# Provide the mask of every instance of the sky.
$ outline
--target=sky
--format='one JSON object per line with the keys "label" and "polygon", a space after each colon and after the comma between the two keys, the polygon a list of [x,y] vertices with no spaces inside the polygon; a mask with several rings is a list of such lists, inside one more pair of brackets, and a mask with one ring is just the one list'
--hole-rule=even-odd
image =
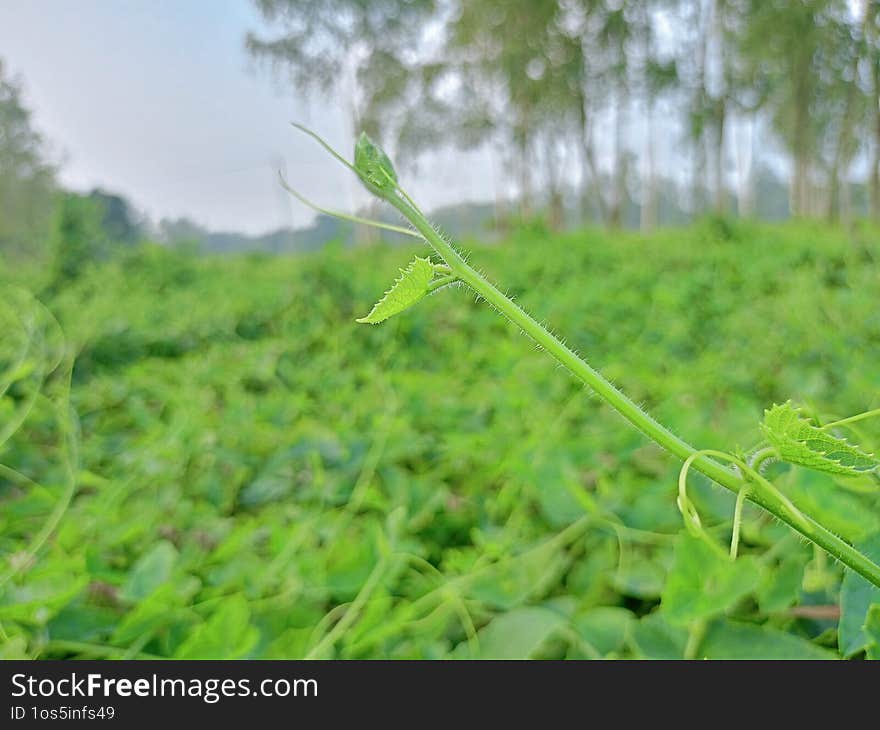
{"label": "sky", "polygon": [[[287,85],[250,59],[243,46],[246,31],[266,29],[250,0],[0,0],[0,56],[9,72],[21,78],[26,105],[32,110],[34,123],[50,143],[53,158],[60,163],[60,183],[72,189],[86,191],[96,187],[122,194],[151,219],[186,217],[214,230],[233,230],[256,234],[287,226],[308,226],[315,214],[291,198],[278,186],[277,169],[283,168],[292,184],[312,199],[328,207],[353,210],[369,197],[354,178],[288,125],[293,119],[311,126],[340,150],[350,150],[354,136],[346,103],[337,96],[309,100],[297,97]],[[461,175],[462,156],[433,155],[427,160],[432,179],[412,182],[407,188],[428,208],[466,199],[495,199],[492,160],[474,160],[466,177]]]}

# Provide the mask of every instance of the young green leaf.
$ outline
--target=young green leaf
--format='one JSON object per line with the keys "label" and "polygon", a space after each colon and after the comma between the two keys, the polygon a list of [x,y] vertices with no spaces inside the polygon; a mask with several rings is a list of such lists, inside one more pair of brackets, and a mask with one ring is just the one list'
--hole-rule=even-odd
{"label": "young green leaf", "polygon": [[767,409],[761,430],[772,446],[776,448],[781,458],[785,461],[828,473],[852,475],[863,474],[877,469],[880,464],[876,457],[814,425],[790,402]]}
{"label": "young green leaf", "polygon": [[375,144],[367,134],[362,132],[355,146],[354,163],[354,168],[369,191],[381,197],[386,193],[396,188],[397,182],[397,175],[389,157],[379,146]]}
{"label": "young green leaf", "polygon": [[377,324],[403,311],[424,297],[429,292],[429,286],[434,275],[434,265],[427,259],[416,257],[405,269],[401,269],[401,275],[367,315],[355,321],[362,323]]}

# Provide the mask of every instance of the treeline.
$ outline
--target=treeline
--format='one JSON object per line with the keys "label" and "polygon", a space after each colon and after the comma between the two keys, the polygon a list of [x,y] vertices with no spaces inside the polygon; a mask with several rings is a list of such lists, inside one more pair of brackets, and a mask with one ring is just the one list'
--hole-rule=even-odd
{"label": "treeline", "polygon": [[124,198],[96,189],[84,195],[62,189],[56,178],[57,170],[51,162],[46,142],[33,126],[30,112],[23,103],[21,82],[8,76],[0,59],[0,264],[6,273],[39,268],[38,280],[42,286],[52,287],[77,277],[83,269],[93,263],[107,258],[124,246],[139,242],[145,235],[144,225]]}
{"label": "treeline", "polygon": [[[880,0],[348,0],[254,0],[269,27],[246,37],[248,53],[271,64],[303,95],[331,92],[348,107],[355,127],[365,129],[387,147],[399,166],[414,168],[424,153],[446,149],[488,148],[504,169],[503,182],[515,208],[511,221],[499,220],[499,207],[463,204],[445,212],[444,226],[457,233],[457,221],[466,219],[467,233],[541,215],[552,228],[593,220],[610,226],[678,223],[708,213],[779,218],[789,215],[847,220],[864,214],[880,220]],[[331,238],[350,238],[353,233],[319,217],[312,228],[297,232],[281,230],[259,237],[209,232],[188,221],[165,221],[153,226],[138,217],[124,198],[97,190],[85,195],[60,189],[46,143],[36,131],[21,97],[21,86],[0,63],[0,264],[6,271],[38,262],[47,281],[64,280],[123,245],[148,237],[172,244],[184,239],[206,251],[285,251],[311,249]]]}
{"label": "treeline", "polygon": [[788,205],[791,215],[834,219],[866,214],[880,219],[880,0],[407,0],[253,0],[272,30],[249,33],[245,44],[252,55],[288,77],[300,92],[332,92],[348,96],[355,124],[378,138],[401,161],[415,161],[421,153],[449,145],[464,150],[488,144],[502,157],[523,212],[529,215],[540,192],[551,220],[561,219],[563,193],[574,186],[579,191],[583,217],[595,216],[611,226],[623,224],[628,199],[638,202],[640,223],[647,228],[657,222],[660,190],[672,181],[683,209],[696,216],[705,212],[755,214],[757,169],[775,164],[788,175]]}

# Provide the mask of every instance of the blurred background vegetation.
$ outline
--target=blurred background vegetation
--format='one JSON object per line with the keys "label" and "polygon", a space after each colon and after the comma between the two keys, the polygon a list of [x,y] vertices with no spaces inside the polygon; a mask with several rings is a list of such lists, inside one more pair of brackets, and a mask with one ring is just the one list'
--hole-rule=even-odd
{"label": "blurred background vegetation", "polygon": [[[880,9],[870,0],[533,0],[517,3],[500,0],[377,0],[370,2],[287,0],[260,0],[254,4],[264,23],[242,40],[249,57],[298,97],[339,104],[332,110],[378,140],[405,171],[430,175],[430,156],[477,149],[489,150],[508,186],[489,204],[465,198],[437,217],[452,234],[505,230],[538,216],[553,230],[590,223],[650,229],[659,224],[681,224],[709,213],[775,220],[796,216],[846,222],[880,214]],[[77,247],[75,228],[90,217],[99,219],[104,233],[79,236],[128,244],[140,238],[197,244],[207,251],[265,250],[275,252],[318,248],[330,238],[351,238],[356,233],[322,216],[309,229],[276,231],[260,236],[213,232],[188,219],[143,220],[132,203],[97,189],[82,204],[58,192],[46,144],[33,129],[18,80],[5,64],[0,67],[0,151],[2,166],[0,253],[9,264]]]}
{"label": "blurred background vegetation", "polygon": [[[310,227],[257,234],[213,231],[189,218],[153,220],[118,192],[69,190],[58,181],[61,165],[24,101],[27,80],[13,75],[6,61],[0,76],[0,656],[33,657],[790,657],[880,657],[880,596],[758,511],[747,509],[741,558],[735,570],[683,534],[675,503],[676,465],[594,400],[495,315],[459,291],[432,297],[404,317],[377,328],[354,326],[415,249],[410,243],[318,216]],[[752,447],[763,407],[792,397],[822,416],[842,416],[878,406],[880,374],[880,228],[880,3],[873,0],[374,0],[255,0],[263,25],[242,36],[242,53],[291,94],[321,103],[345,89],[345,107],[331,110],[381,141],[407,179],[430,178],[432,158],[484,149],[495,161],[508,193],[489,203],[459,197],[433,216],[493,278],[672,428],[704,448]],[[776,465],[773,475],[795,503],[880,560],[880,493],[876,479],[835,480]],[[695,477],[693,498],[713,535],[729,540],[732,499]],[[880,446],[878,430],[867,424],[859,435],[866,448]],[[398,222],[388,211],[368,203],[362,213]]]}

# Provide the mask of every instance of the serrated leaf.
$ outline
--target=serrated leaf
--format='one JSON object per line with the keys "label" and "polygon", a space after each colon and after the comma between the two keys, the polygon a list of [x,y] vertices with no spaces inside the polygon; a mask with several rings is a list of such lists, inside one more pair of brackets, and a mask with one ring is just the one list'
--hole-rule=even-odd
{"label": "serrated leaf", "polygon": [[864,474],[880,468],[880,462],[876,457],[814,425],[788,401],[765,411],[765,418],[760,428],[770,444],[775,447],[784,461],[829,473],[852,475]]}
{"label": "serrated leaf", "polygon": [[377,324],[403,311],[424,297],[428,292],[429,286],[434,274],[433,264],[427,259],[416,257],[405,269],[401,269],[401,275],[383,297],[366,316],[355,320],[360,323]]}

